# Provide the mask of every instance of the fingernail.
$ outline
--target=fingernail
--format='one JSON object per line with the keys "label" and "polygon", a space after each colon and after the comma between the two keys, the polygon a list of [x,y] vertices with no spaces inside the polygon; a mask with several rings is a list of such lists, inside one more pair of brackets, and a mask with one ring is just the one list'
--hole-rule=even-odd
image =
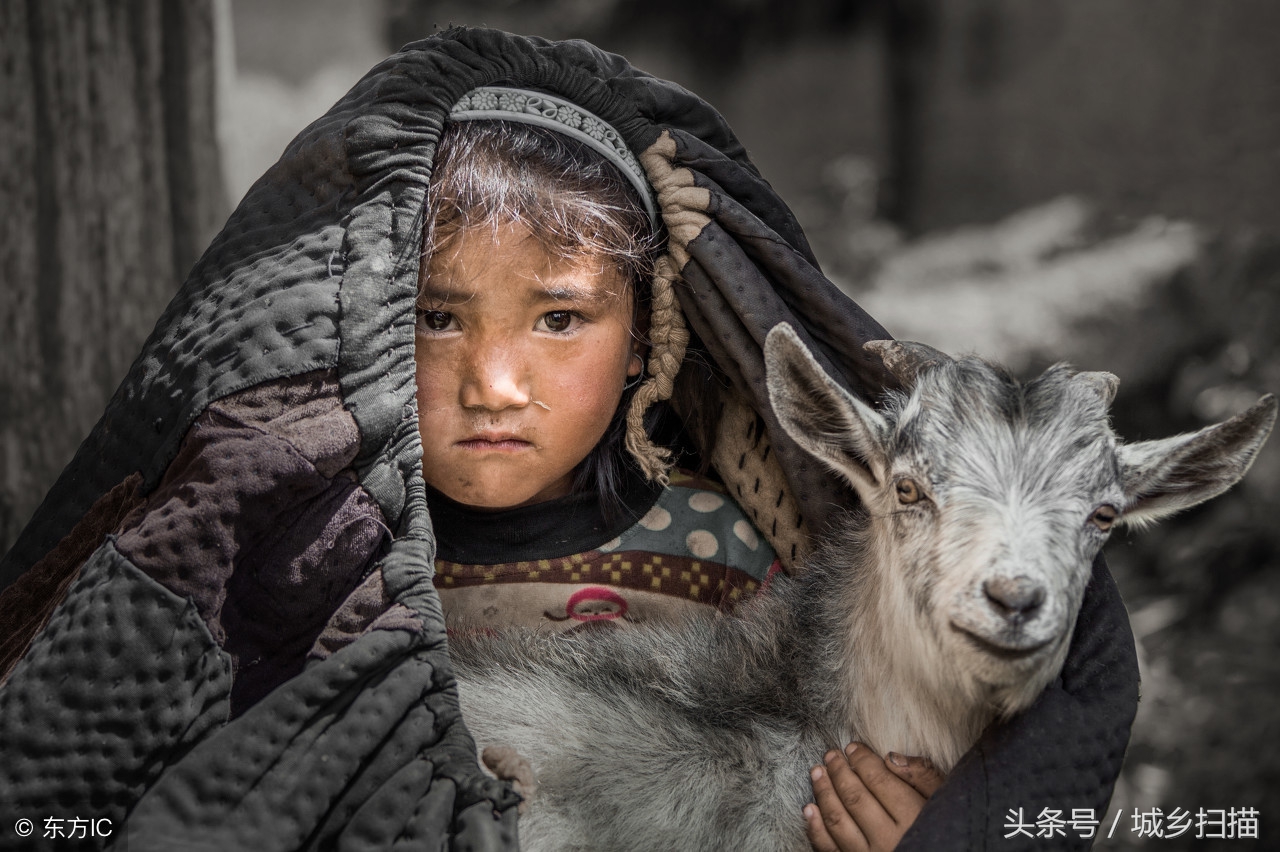
{"label": "fingernail", "polygon": [[824,763],[831,763],[838,759],[838,752],[834,751],[828,751],[824,756]]}
{"label": "fingernail", "polygon": [[816,781],[821,779],[823,775],[823,768],[819,766],[815,767],[811,770],[811,775],[812,779]]}
{"label": "fingernail", "polygon": [[845,751],[846,754],[851,755],[857,750],[857,743],[851,742],[846,746]]}
{"label": "fingernail", "polygon": [[894,752],[889,752],[888,757],[893,764],[899,767],[904,767],[908,766],[908,761],[904,756]]}
{"label": "fingernail", "polygon": [[803,809],[803,813],[806,818],[811,819],[815,816],[816,809],[814,805],[810,804],[806,804]]}

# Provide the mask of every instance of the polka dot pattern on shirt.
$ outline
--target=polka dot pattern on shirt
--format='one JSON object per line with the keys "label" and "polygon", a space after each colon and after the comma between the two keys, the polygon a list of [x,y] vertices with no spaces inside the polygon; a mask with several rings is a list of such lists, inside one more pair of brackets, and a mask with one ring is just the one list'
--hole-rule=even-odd
{"label": "polka dot pattern on shirt", "polygon": [[703,513],[710,513],[715,511],[723,506],[725,502],[724,498],[720,495],[713,492],[705,491],[696,491],[689,496],[688,501],[689,507],[698,512]]}
{"label": "polka dot pattern on shirt", "polygon": [[671,513],[659,505],[655,505],[639,521],[640,526],[648,530],[655,531],[661,531],[666,529],[671,524],[672,518]]}
{"label": "polka dot pattern on shirt", "polygon": [[706,563],[700,570],[707,570],[711,564],[719,563],[744,572],[758,581],[763,581],[775,558],[771,548],[734,500],[712,483],[673,470],[671,482],[651,509],[617,539],[605,543],[598,550],[612,554],[638,551],[669,554]]}
{"label": "polka dot pattern on shirt", "polygon": [[716,536],[708,530],[697,529],[687,534],[686,543],[691,554],[701,559],[710,559],[716,555],[720,548]]}
{"label": "polka dot pattern on shirt", "polygon": [[758,550],[759,542],[759,537],[754,528],[749,522],[744,519],[740,519],[734,523],[733,528],[734,535],[745,545],[752,551]]}

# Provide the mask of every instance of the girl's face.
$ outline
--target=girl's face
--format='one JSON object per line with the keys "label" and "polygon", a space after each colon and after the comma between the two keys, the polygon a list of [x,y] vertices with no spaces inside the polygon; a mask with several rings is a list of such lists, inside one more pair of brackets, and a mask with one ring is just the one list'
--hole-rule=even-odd
{"label": "girl's face", "polygon": [[514,224],[492,231],[487,228],[465,229],[449,247],[433,255],[425,270],[416,321],[416,377],[424,476],[428,484],[459,503],[482,508],[510,508],[544,501],[570,493],[574,469],[601,439],[617,408],[627,379],[641,371],[640,343],[632,334],[633,309],[620,272],[594,259],[575,265],[553,260],[523,225]]}

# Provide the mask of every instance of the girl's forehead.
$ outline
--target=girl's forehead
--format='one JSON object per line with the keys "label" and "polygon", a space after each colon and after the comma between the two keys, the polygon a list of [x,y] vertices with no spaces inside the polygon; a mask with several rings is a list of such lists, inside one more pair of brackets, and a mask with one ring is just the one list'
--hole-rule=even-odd
{"label": "girl's forehead", "polygon": [[511,223],[498,226],[475,226],[462,229],[433,254],[424,266],[421,287],[424,296],[452,301],[457,296],[473,296],[492,289],[499,289],[506,293],[521,289],[536,291],[550,298],[579,301],[608,301],[623,295],[626,290],[626,279],[615,264],[595,253],[586,252],[575,258],[551,252],[523,223]]}

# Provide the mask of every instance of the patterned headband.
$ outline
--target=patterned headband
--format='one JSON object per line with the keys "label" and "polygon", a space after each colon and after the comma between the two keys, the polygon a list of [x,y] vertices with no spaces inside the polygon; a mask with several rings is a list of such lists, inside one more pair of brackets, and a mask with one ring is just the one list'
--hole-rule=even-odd
{"label": "patterned headband", "polygon": [[583,142],[618,167],[636,189],[656,232],[661,225],[652,189],[638,160],[612,126],[593,114],[565,100],[539,92],[520,89],[485,86],[476,88],[463,95],[450,111],[449,119],[455,121],[485,119],[496,119],[520,122],[546,127]]}

